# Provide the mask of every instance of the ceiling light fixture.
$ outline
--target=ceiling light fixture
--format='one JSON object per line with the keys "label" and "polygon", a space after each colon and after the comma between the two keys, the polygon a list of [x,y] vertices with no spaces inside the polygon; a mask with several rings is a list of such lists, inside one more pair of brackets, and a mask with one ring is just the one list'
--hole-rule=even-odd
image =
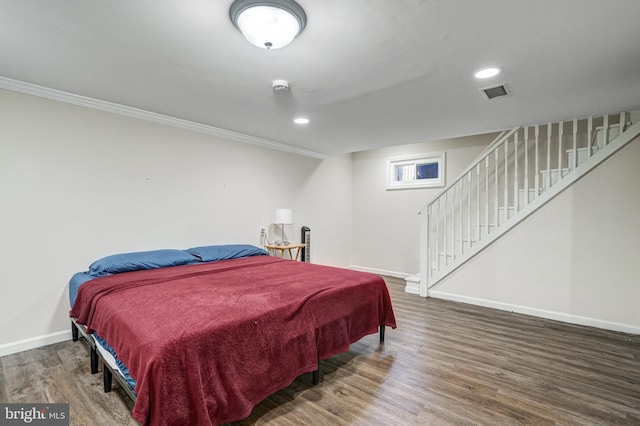
{"label": "ceiling light fixture", "polygon": [[298,117],[300,118],[295,118],[294,121],[297,124],[307,124],[309,123],[309,119],[308,118]]}
{"label": "ceiling light fixture", "polygon": [[242,33],[249,42],[256,46],[267,49],[278,49],[286,46],[306,27],[306,14],[300,5],[292,0],[235,0],[230,7],[229,14],[232,22]]}
{"label": "ceiling light fixture", "polygon": [[496,76],[496,75],[500,74],[501,70],[498,68],[490,67],[492,68],[486,68],[479,71],[475,73],[475,77],[479,79],[484,79]]}

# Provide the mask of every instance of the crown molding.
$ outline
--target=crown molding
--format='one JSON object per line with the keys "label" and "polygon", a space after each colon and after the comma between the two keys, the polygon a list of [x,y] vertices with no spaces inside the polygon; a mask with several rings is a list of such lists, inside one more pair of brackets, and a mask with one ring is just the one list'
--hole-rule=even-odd
{"label": "crown molding", "polygon": [[0,76],[0,88],[62,102],[103,111],[187,130],[258,146],[320,159],[327,159],[327,155],[312,151],[273,141],[199,123],[168,116],[123,105],[87,97],[16,80]]}

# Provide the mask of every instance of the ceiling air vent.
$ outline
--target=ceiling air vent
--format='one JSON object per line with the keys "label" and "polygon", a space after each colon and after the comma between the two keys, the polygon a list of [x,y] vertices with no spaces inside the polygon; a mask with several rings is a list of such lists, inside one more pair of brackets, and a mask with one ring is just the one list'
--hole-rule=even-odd
{"label": "ceiling air vent", "polygon": [[499,85],[501,86],[497,86],[489,88],[480,89],[481,91],[488,100],[493,99],[499,97],[506,96],[508,93],[505,85]]}

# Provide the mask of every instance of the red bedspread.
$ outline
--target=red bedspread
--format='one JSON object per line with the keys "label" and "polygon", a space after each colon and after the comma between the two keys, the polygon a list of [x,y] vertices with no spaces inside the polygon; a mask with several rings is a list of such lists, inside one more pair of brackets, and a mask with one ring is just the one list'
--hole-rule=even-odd
{"label": "red bedspread", "polygon": [[317,369],[317,361],[348,350],[350,344],[369,334],[375,333],[380,325],[395,327],[395,320],[386,284],[380,277],[371,274],[262,256],[126,273],[99,278],[81,286],[70,315],[106,339],[137,381],[137,397],[132,416],[145,425],[214,425],[247,417],[255,405],[274,392],[287,386],[299,375]]}

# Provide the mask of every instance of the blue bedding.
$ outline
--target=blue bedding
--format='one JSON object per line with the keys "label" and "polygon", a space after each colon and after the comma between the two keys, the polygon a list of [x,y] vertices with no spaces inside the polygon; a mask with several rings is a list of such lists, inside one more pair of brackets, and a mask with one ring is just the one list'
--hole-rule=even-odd
{"label": "blue bedding", "polygon": [[69,293],[70,307],[74,304],[76,299],[79,287],[86,282],[96,277],[90,275],[88,271],[86,272],[79,272],[73,275],[69,283]]}
{"label": "blue bedding", "polygon": [[94,333],[94,337],[97,343],[110,353],[114,358],[119,370],[126,382],[133,391],[137,382],[129,373],[129,371],[127,367],[118,357],[115,350],[109,345],[105,339],[101,337]]}
{"label": "blue bedding", "polygon": [[189,264],[198,264],[222,260],[264,255],[269,255],[265,250],[248,244],[229,244],[227,245],[216,245],[196,247],[185,250],[167,249],[150,251],[126,253],[107,256],[93,262],[90,266],[88,271],[80,272],[73,275],[69,283],[69,293],[70,307],[74,304],[80,286],[86,282],[97,277],[132,271],[184,265]]}
{"label": "blue bedding", "polygon": [[102,276],[131,271],[152,269],[190,264],[200,262],[199,258],[184,250],[170,249],[157,250],[118,254],[107,256],[97,260],[89,266],[89,271],[91,275],[98,276]]}

